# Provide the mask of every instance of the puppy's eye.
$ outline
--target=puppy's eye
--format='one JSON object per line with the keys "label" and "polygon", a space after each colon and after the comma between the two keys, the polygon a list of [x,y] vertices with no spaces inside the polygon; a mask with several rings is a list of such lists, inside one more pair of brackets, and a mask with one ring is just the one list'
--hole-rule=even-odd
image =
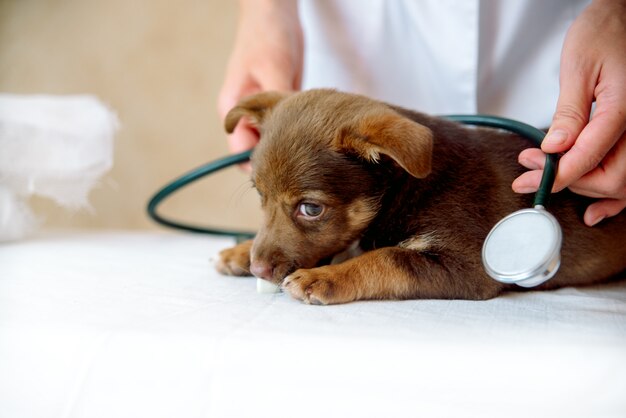
{"label": "puppy's eye", "polygon": [[301,203],[298,210],[301,215],[310,218],[317,218],[322,214],[323,210],[323,206],[321,205],[310,203]]}

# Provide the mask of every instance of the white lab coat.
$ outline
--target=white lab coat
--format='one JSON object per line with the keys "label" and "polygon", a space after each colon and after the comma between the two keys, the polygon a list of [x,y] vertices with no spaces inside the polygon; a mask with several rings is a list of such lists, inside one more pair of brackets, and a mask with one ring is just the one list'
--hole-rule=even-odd
{"label": "white lab coat", "polygon": [[566,32],[575,18],[588,4],[590,0],[300,0],[300,12],[305,38],[305,59],[303,88],[328,87],[364,94],[392,103],[433,114],[470,113],[494,114],[518,119],[539,127],[549,126],[557,101],[560,54]]}

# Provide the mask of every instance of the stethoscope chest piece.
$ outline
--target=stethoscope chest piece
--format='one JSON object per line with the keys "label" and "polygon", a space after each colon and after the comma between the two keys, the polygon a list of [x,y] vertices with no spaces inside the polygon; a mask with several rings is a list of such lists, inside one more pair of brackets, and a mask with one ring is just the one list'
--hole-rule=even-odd
{"label": "stethoscope chest piece", "polygon": [[560,266],[560,252],[562,241],[562,231],[556,218],[539,205],[534,208],[520,210],[509,215],[496,224],[488,235],[483,245],[482,254],[483,263],[487,273],[494,279],[503,283],[514,284],[524,287],[534,287],[552,278]]}

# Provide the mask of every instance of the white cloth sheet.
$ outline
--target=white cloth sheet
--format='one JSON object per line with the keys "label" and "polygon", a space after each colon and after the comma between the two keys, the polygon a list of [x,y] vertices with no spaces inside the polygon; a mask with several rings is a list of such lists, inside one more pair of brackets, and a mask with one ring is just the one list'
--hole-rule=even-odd
{"label": "white cloth sheet", "polygon": [[304,305],[283,294],[256,294],[254,279],[222,277],[211,268],[210,257],[229,244],[228,240],[181,234],[142,232],[49,233],[30,240],[0,245],[0,418],[75,417],[453,417],[626,417],[626,282],[583,288],[568,288],[550,292],[513,293],[485,302],[431,300],[367,302],[325,307]]}
{"label": "white cloth sheet", "polygon": [[87,95],[24,95],[0,93],[0,241],[17,240],[29,235],[38,228],[43,219],[39,219],[29,207],[28,197],[34,195],[49,198],[62,207],[72,210],[90,207],[88,200],[89,192],[113,165],[114,136],[119,124],[117,116],[95,97]]}

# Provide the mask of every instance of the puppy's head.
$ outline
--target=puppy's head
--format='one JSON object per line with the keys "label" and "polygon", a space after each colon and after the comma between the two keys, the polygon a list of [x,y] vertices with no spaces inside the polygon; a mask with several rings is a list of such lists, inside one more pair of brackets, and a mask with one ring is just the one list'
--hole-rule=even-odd
{"label": "puppy's head", "polygon": [[225,127],[231,133],[241,118],[246,117],[259,129],[261,139],[252,156],[252,180],[261,197],[264,221],[255,239],[251,254],[251,272],[257,276],[278,283],[297,268],[313,268],[345,250],[363,234],[380,209],[385,186],[395,170],[402,170],[417,178],[424,178],[431,172],[432,134],[429,129],[402,116],[385,104],[363,97],[330,90],[311,90],[290,95],[273,92],[261,93],[244,99],[226,116]]}

